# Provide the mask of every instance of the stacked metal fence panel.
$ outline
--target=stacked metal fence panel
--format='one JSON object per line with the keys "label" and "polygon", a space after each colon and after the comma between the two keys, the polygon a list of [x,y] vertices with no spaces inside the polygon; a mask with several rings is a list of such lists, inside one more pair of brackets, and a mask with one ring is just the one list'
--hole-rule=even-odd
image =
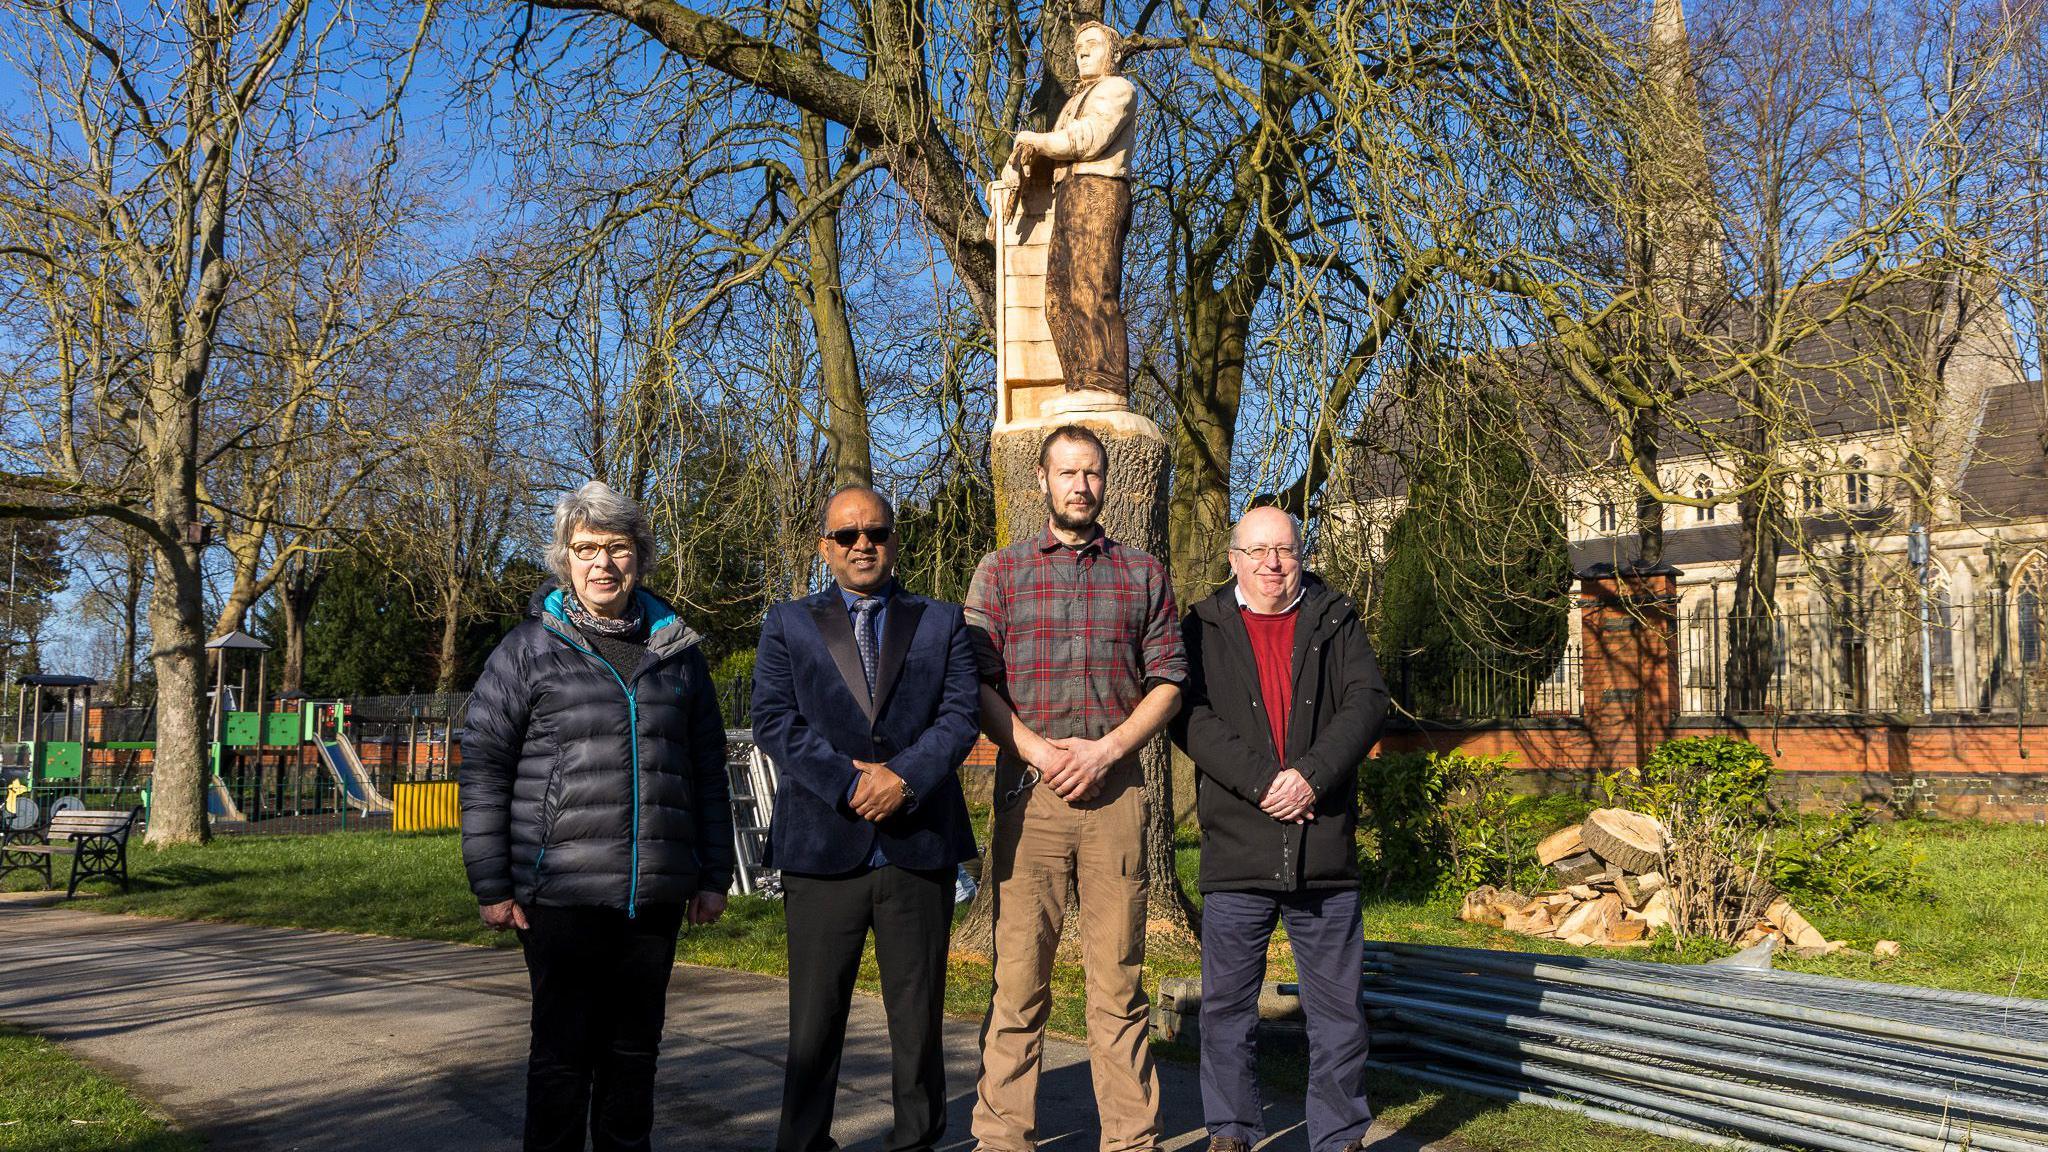
{"label": "stacked metal fence panel", "polygon": [[1844,1152],[2048,1152],[2048,1002],[1836,979],[1789,972],[1395,944],[1368,944],[1365,1002],[1374,1024],[1374,1061],[1434,1083],[1584,1112],[1602,1120],[1710,1144],[1746,1147],[1789,1146]]}

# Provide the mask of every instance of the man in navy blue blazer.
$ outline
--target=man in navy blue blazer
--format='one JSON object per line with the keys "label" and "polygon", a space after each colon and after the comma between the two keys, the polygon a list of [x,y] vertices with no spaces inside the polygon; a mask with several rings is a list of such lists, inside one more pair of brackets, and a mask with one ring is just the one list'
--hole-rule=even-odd
{"label": "man in navy blue blazer", "polygon": [[754,740],[774,760],[780,779],[766,857],[782,874],[789,958],[789,1051],[775,1152],[825,1152],[836,1147],[830,1130],[851,995],[867,934],[872,929],[891,1038],[894,1121],[888,1152],[932,1149],[946,1128],[942,1013],[955,868],[977,852],[957,772],[977,737],[979,687],[973,652],[961,607],[907,593],[894,580],[893,508],[872,488],[849,485],[831,495],[822,518],[819,549],[835,584],[821,593],[772,607],[764,620],[757,655],[752,706]]}

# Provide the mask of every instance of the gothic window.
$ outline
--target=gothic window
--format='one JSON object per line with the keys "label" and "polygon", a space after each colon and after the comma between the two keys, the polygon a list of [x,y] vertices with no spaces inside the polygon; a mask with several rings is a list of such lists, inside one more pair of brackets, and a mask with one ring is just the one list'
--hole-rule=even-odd
{"label": "gothic window", "polygon": [[1799,483],[1800,495],[1800,504],[1803,511],[1811,512],[1819,510],[1823,503],[1821,482],[1815,476],[1802,476]]}
{"label": "gothic window", "polygon": [[1598,504],[1598,523],[1599,531],[1606,533],[1612,533],[1619,530],[1620,518],[1617,504],[1611,500],[1604,500]]}
{"label": "gothic window", "polygon": [[[1714,494],[1711,477],[1703,473],[1696,477],[1694,487],[1694,498],[1701,500],[1711,500]],[[1695,509],[1695,522],[1706,523],[1714,521],[1716,517],[1717,506],[1712,504],[1702,504]]]}
{"label": "gothic window", "polygon": [[1867,466],[1863,456],[1854,456],[1848,461],[1845,479],[1847,505],[1851,507],[1862,507],[1870,504],[1870,479],[1866,470]]}
{"label": "gothic window", "polygon": [[2033,586],[2022,588],[2017,598],[2017,616],[2018,638],[2021,664],[2030,668],[2040,665],[2043,659],[2042,596]]}

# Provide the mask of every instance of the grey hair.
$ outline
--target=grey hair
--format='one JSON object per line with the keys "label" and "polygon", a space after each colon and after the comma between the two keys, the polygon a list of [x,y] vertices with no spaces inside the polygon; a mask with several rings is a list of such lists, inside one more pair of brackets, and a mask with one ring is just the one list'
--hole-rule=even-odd
{"label": "grey hair", "polygon": [[878,490],[869,485],[854,482],[842,485],[832,490],[820,507],[817,519],[817,533],[822,537],[830,527],[828,520],[832,506],[841,496],[851,493],[863,493],[878,501],[887,517],[889,525],[893,527],[896,520],[896,513],[892,502]]}
{"label": "grey hair", "polygon": [[[1286,518],[1294,538],[1297,549],[1303,548],[1304,540],[1302,521],[1291,513],[1281,511]],[[1241,539],[1240,532],[1245,518],[1261,508],[1274,507],[1274,505],[1262,504],[1246,510],[1245,516],[1240,518],[1233,526],[1230,535],[1230,543],[1232,547],[1238,547]]]}
{"label": "grey hair", "polygon": [[546,565],[565,587],[570,583],[569,542],[579,529],[628,535],[635,545],[639,568],[643,575],[655,559],[655,541],[648,518],[642,508],[603,481],[593,480],[559,498],[554,509],[552,539],[546,551]]}

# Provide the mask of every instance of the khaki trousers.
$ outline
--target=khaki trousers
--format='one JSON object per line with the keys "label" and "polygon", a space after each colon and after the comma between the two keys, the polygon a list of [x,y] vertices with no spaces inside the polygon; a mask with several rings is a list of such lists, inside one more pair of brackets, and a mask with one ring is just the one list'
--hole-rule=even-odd
{"label": "khaki trousers", "polygon": [[1069,894],[1078,883],[1079,931],[1085,975],[1087,1040],[1104,1152],[1152,1152],[1160,1146],[1159,1084],[1148,1047],[1148,1001],[1142,985],[1148,881],[1143,851],[1147,799],[1136,759],[1112,768],[1098,797],[1081,805],[1070,805],[1042,784],[997,815],[990,874],[995,884],[994,994],[982,1035],[983,1067],[971,1129],[979,1148],[997,1152],[1032,1152],[1036,1135],[1036,1104],[1044,1031],[1051,1005],[1050,981]]}

